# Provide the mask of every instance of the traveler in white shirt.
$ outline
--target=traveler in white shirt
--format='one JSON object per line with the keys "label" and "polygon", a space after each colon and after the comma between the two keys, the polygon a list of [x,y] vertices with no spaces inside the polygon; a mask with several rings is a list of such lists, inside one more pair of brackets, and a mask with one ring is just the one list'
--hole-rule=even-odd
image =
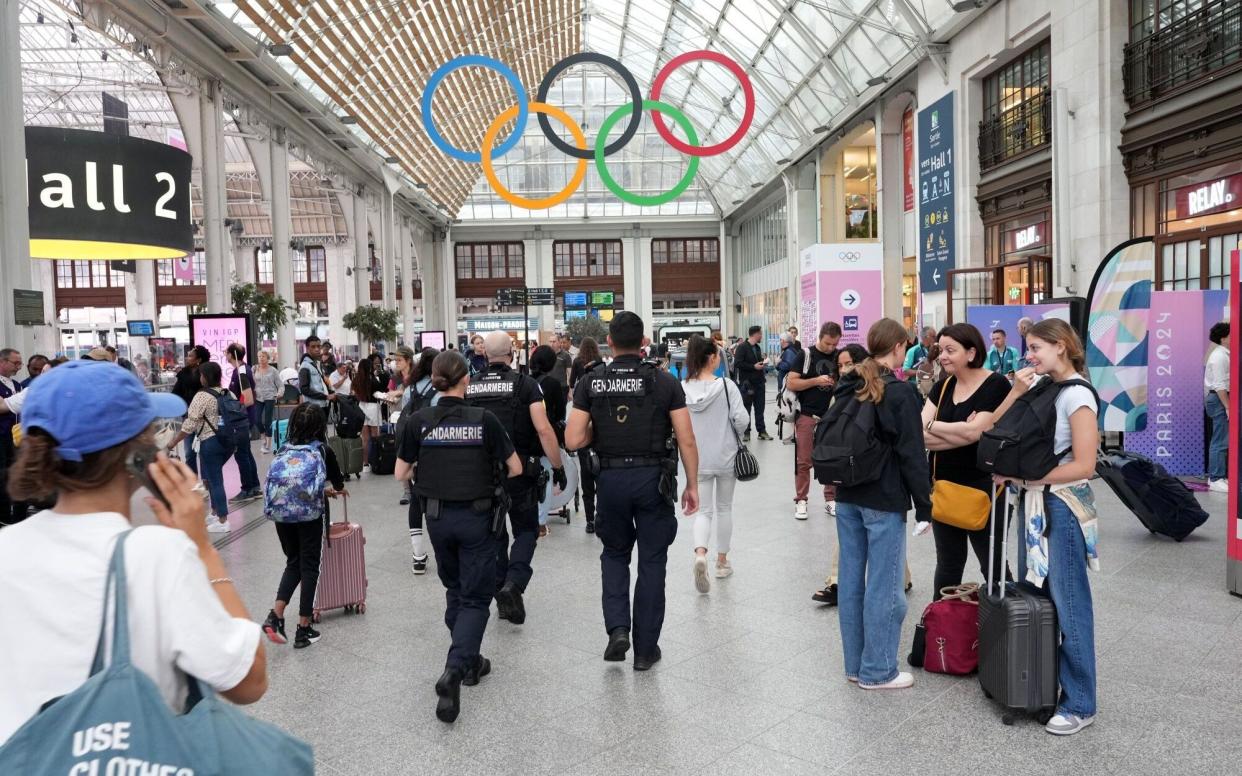
{"label": "traveler in white shirt", "polygon": [[252,623],[223,563],[207,536],[203,501],[192,489],[197,479],[188,468],[161,456],[143,472],[129,469],[135,455],[155,458],[154,420],[184,414],[185,402],[172,394],[146,392],[137,377],[116,364],[74,360],[34,381],[22,411],[25,435],[8,485],[17,499],[36,502],[55,498],[55,506],[0,532],[0,623],[0,744],[50,701],[74,690],[89,677],[95,642],[82,634],[103,620],[106,573],[117,537],[131,527],[130,502],[141,477],[150,479],[171,505],[147,498],[161,525],[136,528],[125,545],[132,661],[154,681],[171,710],[183,710],[187,694],[186,675],[191,674],[235,703],[253,703],[267,690],[265,655],[257,623]]}
{"label": "traveler in white shirt", "polygon": [[1211,421],[1212,431],[1209,446],[1209,490],[1228,493],[1227,464],[1230,407],[1229,397],[1230,383],[1230,356],[1229,347],[1230,323],[1219,322],[1210,329],[1209,338],[1215,345],[1208,355],[1204,373],[1205,410]]}

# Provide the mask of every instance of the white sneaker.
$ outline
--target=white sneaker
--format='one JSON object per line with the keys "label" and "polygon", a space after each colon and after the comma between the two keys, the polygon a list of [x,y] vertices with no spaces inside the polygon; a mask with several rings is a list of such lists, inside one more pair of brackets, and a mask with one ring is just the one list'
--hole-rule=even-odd
{"label": "white sneaker", "polygon": [[705,556],[696,556],[693,567],[693,571],[695,586],[697,591],[702,594],[708,593],[710,589],[710,581],[707,574],[707,560]]}
{"label": "white sneaker", "polygon": [[825,507],[824,507],[826,516],[831,517],[836,517],[836,504],[835,500],[825,502]]}
{"label": "white sneaker", "polygon": [[1048,733],[1060,736],[1074,735],[1094,723],[1094,716],[1082,718],[1062,712],[1055,715],[1050,719],[1045,728]]}
{"label": "white sneaker", "polygon": [[217,520],[214,520],[208,524],[207,529],[208,533],[227,533],[231,530],[228,522],[221,522]]}
{"label": "white sneaker", "polygon": [[799,500],[795,502],[795,518],[799,520],[805,520],[808,518],[807,507],[807,500]]}
{"label": "white sneaker", "polygon": [[912,687],[914,682],[912,674],[905,672],[899,672],[898,675],[888,682],[883,684],[872,685],[859,682],[858,686],[863,689],[868,690],[877,690],[906,689]]}
{"label": "white sneaker", "polygon": [[1220,479],[1210,480],[1209,485],[1209,491],[1224,493],[1229,493],[1229,485],[1227,479]]}
{"label": "white sneaker", "polygon": [[733,569],[730,563],[727,560],[724,564],[717,563],[715,570],[715,577],[719,579],[727,578],[733,574]]}

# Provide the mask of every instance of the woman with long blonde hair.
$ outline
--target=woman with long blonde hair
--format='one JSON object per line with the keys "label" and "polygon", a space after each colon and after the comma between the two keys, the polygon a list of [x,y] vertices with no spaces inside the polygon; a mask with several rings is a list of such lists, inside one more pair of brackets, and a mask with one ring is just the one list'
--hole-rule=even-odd
{"label": "woman with long blonde hair", "polygon": [[901,628],[907,607],[903,591],[906,513],[913,504],[918,522],[930,520],[930,478],[924,451],[920,412],[921,400],[913,386],[897,379],[893,373],[903,365],[908,339],[903,325],[885,317],[871,326],[867,336],[868,357],[840,380],[834,393],[836,404],[845,407],[853,401],[874,404],[875,438],[887,448],[877,476],[867,482],[838,488],[836,513],[839,548],[838,604],[846,678],[865,690],[901,689],[913,686],[913,675],[898,670],[897,657]]}

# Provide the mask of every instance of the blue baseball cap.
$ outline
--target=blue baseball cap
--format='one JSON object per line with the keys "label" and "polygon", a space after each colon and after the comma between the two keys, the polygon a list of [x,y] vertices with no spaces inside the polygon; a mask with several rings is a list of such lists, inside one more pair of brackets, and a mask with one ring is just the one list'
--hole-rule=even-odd
{"label": "blue baseball cap", "polygon": [[147,392],[137,377],[124,368],[109,362],[81,360],[64,363],[41,375],[32,382],[20,415],[22,427],[26,433],[39,428],[57,442],[56,452],[63,461],[81,461],[83,456],[113,447],[136,437],[158,418],[173,418],[185,414],[187,407],[181,398],[168,393]]}

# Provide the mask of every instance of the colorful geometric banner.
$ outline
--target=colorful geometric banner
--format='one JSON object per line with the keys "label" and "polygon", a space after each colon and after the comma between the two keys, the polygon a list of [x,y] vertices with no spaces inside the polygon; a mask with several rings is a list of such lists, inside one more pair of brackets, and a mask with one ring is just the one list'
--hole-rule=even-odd
{"label": "colorful geometric banner", "polygon": [[1125,434],[1124,443],[1128,451],[1140,453],[1161,464],[1174,476],[1204,474],[1204,439],[1205,423],[1203,377],[1206,354],[1212,346],[1208,339],[1208,332],[1215,323],[1227,319],[1228,290],[1205,291],[1157,291],[1152,294],[1149,321],[1150,347],[1147,370],[1147,424],[1144,430]]}
{"label": "colorful geometric banner", "polygon": [[1091,380],[1101,399],[1100,428],[1105,431],[1135,432],[1147,426],[1148,319],[1153,280],[1155,255],[1153,239],[1148,237],[1129,241],[1118,246],[1104,259],[1092,283],[1089,299],[1088,335],[1086,345],[1087,365]]}

